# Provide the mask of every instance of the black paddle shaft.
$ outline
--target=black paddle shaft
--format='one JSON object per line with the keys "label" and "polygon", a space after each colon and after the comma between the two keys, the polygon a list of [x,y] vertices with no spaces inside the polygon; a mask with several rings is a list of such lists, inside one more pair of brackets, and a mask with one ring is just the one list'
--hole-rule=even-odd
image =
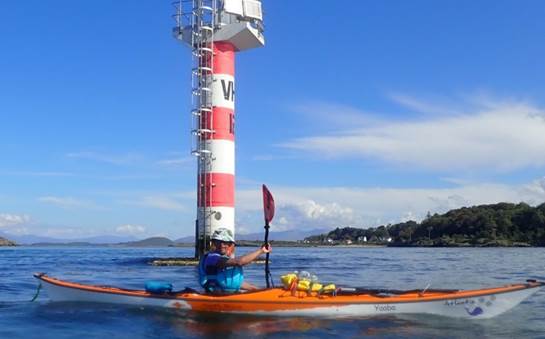
{"label": "black paddle shaft", "polygon": [[[271,253],[266,253],[265,270],[265,275],[267,288],[270,288],[270,283],[269,279],[270,275],[269,262],[269,254]],[[270,227],[268,222],[266,222],[265,229],[265,235],[264,246],[267,246],[267,250],[268,248],[268,243],[269,229]]]}

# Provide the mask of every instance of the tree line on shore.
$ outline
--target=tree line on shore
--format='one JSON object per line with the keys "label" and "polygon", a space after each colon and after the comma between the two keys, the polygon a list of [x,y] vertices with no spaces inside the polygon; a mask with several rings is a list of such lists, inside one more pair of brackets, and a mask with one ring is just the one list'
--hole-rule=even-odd
{"label": "tree line on shore", "polygon": [[327,244],[350,243],[354,244],[363,243],[386,244],[390,246],[545,246],[545,203],[534,207],[524,203],[515,204],[509,203],[499,203],[495,204],[466,207],[452,210],[444,214],[430,214],[421,222],[409,221],[396,224],[390,224],[366,229],[350,227],[338,228],[326,234],[317,235],[305,238],[305,242]]}

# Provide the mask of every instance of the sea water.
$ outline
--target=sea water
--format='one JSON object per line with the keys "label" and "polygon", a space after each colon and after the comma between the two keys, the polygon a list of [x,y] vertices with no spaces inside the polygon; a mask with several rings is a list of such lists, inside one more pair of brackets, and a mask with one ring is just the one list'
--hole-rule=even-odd
{"label": "sea water", "polygon": [[[172,283],[177,290],[187,287],[198,288],[196,267],[155,267],[148,264],[152,258],[189,257],[193,252],[193,248],[107,248],[103,247],[57,248],[18,247],[14,248],[0,248],[0,338],[189,338],[198,337],[245,338],[267,337],[278,338],[363,337],[398,338],[545,338],[545,291],[541,291],[510,311],[489,320],[464,320],[428,315],[385,315],[369,317],[330,319],[295,317],[275,317],[203,314],[145,307],[84,303],[51,303],[45,290],[31,303],[39,284],[31,275],[36,272],[46,272],[51,276],[84,283],[142,289],[148,280],[164,280]],[[276,282],[281,274],[304,270],[317,275],[321,283],[371,288],[413,289],[425,287],[463,289],[489,287],[533,279],[545,280],[545,249],[539,248],[368,248],[313,247],[307,248],[275,248],[271,254],[271,270]],[[253,264],[245,268],[245,280],[264,286],[264,265]],[[239,255],[255,249],[242,247],[237,249]]]}

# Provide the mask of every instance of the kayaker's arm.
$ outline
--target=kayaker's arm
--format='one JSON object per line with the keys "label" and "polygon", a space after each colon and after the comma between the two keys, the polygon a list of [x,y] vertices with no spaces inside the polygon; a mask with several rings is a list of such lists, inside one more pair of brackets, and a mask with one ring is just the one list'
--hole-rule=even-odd
{"label": "kayaker's arm", "polygon": [[272,247],[268,243],[267,245],[263,245],[262,247],[255,251],[244,255],[240,257],[232,258],[228,259],[225,263],[224,265],[227,266],[242,266],[246,265],[250,263],[256,259],[261,255],[264,254],[269,253],[272,251]]}

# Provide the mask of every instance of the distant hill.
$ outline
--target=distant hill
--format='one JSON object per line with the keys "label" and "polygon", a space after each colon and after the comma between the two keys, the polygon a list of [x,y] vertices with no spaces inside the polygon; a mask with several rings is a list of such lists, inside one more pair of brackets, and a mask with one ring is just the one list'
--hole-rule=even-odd
{"label": "distant hill", "polygon": [[100,245],[111,245],[109,244],[94,244],[86,242],[64,242],[60,243],[40,242],[36,242],[38,243],[33,243],[28,246],[44,247],[49,246],[58,247],[62,246],[71,247],[90,247]]}
{"label": "distant hill", "polygon": [[188,236],[184,237],[174,240],[175,243],[194,243],[195,241],[195,237],[193,236]]}
{"label": "distant hill", "polygon": [[[278,232],[273,229],[270,229],[269,238],[270,240],[281,241],[293,241],[302,240],[312,235],[328,232],[331,230],[329,229],[297,230],[283,231]],[[250,233],[246,234],[238,233],[236,235],[236,240],[253,241],[263,241],[264,237],[264,231],[257,233]],[[176,243],[194,243],[194,236],[189,236],[181,238],[175,240]]]}
{"label": "distant hill", "polygon": [[[332,229],[324,229],[302,230],[276,231],[271,227],[269,234],[269,239],[277,241],[293,241],[302,240],[311,235],[330,231]],[[247,240],[251,241],[255,240],[262,241],[264,238],[264,230],[263,232],[246,234],[237,234],[236,236],[237,240]]]}
{"label": "distant hill", "polygon": [[5,238],[1,237],[0,238],[0,246],[15,246],[18,245],[14,242]]}
{"label": "distant hill", "polygon": [[123,236],[109,235],[90,237],[85,238],[67,239],[60,239],[56,238],[39,236],[29,235],[9,235],[2,233],[0,237],[7,237],[11,239],[19,244],[31,245],[48,244],[46,245],[63,244],[74,244],[78,243],[90,245],[95,244],[115,244],[125,242],[133,241],[138,240],[131,236]]}
{"label": "distant hill", "polygon": [[165,237],[153,237],[142,240],[121,243],[117,244],[121,246],[134,247],[160,247],[175,246],[176,244],[175,242]]}
{"label": "distant hill", "polygon": [[[0,238],[8,238],[17,244],[41,246],[82,246],[105,245],[136,246],[174,246],[177,244],[190,244],[194,243],[194,236],[189,236],[180,238],[173,241],[167,238],[155,237],[139,240],[132,236],[127,236],[107,235],[83,238],[65,239],[31,235],[13,235],[0,232]],[[311,235],[328,232],[330,229],[296,230],[284,231],[278,232],[271,228],[269,236],[270,240],[281,241],[293,241],[302,240]],[[264,230],[263,232],[244,234],[236,233],[237,240],[256,241],[262,241],[264,237]]]}

